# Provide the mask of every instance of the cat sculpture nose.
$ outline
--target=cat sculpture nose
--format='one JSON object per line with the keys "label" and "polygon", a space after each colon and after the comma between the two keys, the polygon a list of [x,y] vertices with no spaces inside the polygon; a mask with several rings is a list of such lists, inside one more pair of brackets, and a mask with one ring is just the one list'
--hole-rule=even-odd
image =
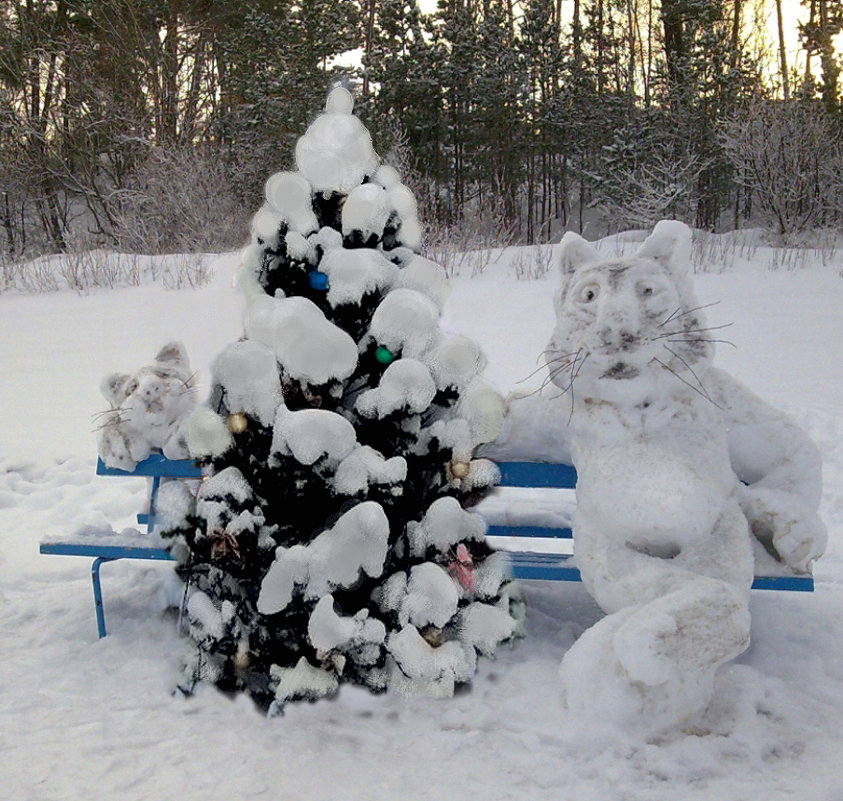
{"label": "cat sculpture nose", "polygon": [[633,349],[638,344],[638,337],[633,331],[628,328],[616,329],[607,326],[601,330],[601,341],[602,347],[606,350],[617,350],[622,352],[626,352]]}

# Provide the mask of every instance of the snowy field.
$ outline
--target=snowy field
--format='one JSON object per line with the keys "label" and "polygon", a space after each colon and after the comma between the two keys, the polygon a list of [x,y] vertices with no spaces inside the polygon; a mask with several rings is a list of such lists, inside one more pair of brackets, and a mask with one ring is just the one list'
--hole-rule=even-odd
{"label": "snowy field", "polygon": [[[89,524],[128,527],[146,495],[143,481],[95,478],[94,414],[107,406],[97,389],[104,374],[146,365],[165,341],[181,339],[198,371],[202,394],[207,390],[208,366],[219,350],[240,335],[241,297],[231,286],[238,255],[208,257],[214,280],[202,290],[168,290],[154,285],[92,292],[0,297],[0,799],[262,799],[306,801],[503,799],[585,801],[772,800],[843,801],[843,414],[843,254],[822,265],[819,253],[805,253],[782,268],[780,253],[763,247],[728,250],[728,268],[712,261],[695,280],[701,303],[720,302],[707,312],[710,325],[730,323],[715,361],[768,401],[792,414],[817,442],[825,457],[824,519],[829,529],[829,549],[816,568],[814,595],[753,593],[752,647],[719,677],[715,702],[699,726],[658,741],[608,741],[595,735],[599,721],[569,719],[558,700],[556,670],[573,640],[602,615],[580,585],[527,584],[528,636],[490,662],[482,661],[472,687],[449,701],[381,696],[346,686],[335,700],[289,706],[284,717],[268,720],[243,696],[232,700],[209,688],[187,701],[169,695],[179,649],[170,565],[130,562],[103,567],[109,637],[97,641],[87,559],[39,556],[39,540]],[[532,371],[553,325],[552,294],[556,276],[517,281],[515,265],[522,256],[510,251],[476,277],[456,276],[443,325],[479,340],[489,359],[487,377],[505,394]],[[615,240],[601,243],[607,253],[621,247]]]}

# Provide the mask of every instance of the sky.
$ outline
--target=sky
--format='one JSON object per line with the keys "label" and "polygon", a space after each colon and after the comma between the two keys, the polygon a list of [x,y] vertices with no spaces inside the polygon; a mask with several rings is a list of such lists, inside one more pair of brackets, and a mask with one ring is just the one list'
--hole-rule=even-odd
{"label": "sky", "polygon": [[[798,31],[797,23],[800,17],[807,20],[807,11],[802,5],[800,0],[782,0],[782,11],[787,43],[789,60],[798,63],[799,52]],[[769,26],[771,37],[777,37],[775,7],[772,0],[767,0],[770,10]],[[419,5],[422,11],[430,13],[436,10],[437,0],[419,0]]]}

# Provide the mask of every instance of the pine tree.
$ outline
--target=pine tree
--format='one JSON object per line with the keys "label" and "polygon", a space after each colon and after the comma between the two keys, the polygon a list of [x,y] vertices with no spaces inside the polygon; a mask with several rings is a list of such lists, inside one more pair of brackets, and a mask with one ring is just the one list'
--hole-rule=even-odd
{"label": "pine tree", "polygon": [[332,694],[343,681],[381,691],[391,687],[447,695],[473,675],[477,654],[492,654],[498,644],[518,634],[522,605],[508,575],[507,558],[486,544],[484,520],[463,507],[490,489],[498,473],[491,462],[471,457],[476,446],[495,437],[502,418],[501,399],[478,377],[484,361],[476,344],[462,336],[445,337],[437,324],[447,290],[441,267],[417,254],[421,238],[413,196],[394,169],[380,163],[346,89],[333,89],[325,109],[296,144],[297,172],[276,173],[266,183],[266,204],[255,214],[251,244],[244,253],[239,282],[247,301],[245,336],[225,349],[213,365],[214,383],[209,402],[188,423],[188,443],[207,473],[194,502],[179,484],[168,485],[158,512],[169,516],[165,528],[189,591],[187,614],[191,640],[181,687],[189,693],[204,679],[226,690],[243,690],[275,714],[289,701]]}

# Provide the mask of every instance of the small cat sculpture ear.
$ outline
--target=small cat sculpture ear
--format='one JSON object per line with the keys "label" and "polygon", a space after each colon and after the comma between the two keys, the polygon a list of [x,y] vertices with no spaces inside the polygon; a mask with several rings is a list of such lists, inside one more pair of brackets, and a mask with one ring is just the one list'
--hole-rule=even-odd
{"label": "small cat sculpture ear", "polygon": [[183,344],[178,341],[171,341],[161,348],[155,358],[155,362],[166,363],[170,363],[174,366],[188,366],[188,358],[186,350]]}
{"label": "small cat sculpture ear", "polygon": [[126,398],[125,387],[131,377],[129,374],[122,374],[116,373],[107,376],[103,379],[100,385],[100,389],[103,395],[109,402],[114,409],[118,408]]}
{"label": "small cat sculpture ear", "polygon": [[679,277],[688,275],[690,271],[691,232],[688,226],[681,222],[673,220],[662,220],[656,224],[652,232],[635,255],[652,259],[661,263]]}
{"label": "small cat sculpture ear", "polygon": [[599,261],[601,257],[598,251],[582,237],[569,230],[562,238],[560,248],[560,269],[563,277],[567,277],[584,264]]}

